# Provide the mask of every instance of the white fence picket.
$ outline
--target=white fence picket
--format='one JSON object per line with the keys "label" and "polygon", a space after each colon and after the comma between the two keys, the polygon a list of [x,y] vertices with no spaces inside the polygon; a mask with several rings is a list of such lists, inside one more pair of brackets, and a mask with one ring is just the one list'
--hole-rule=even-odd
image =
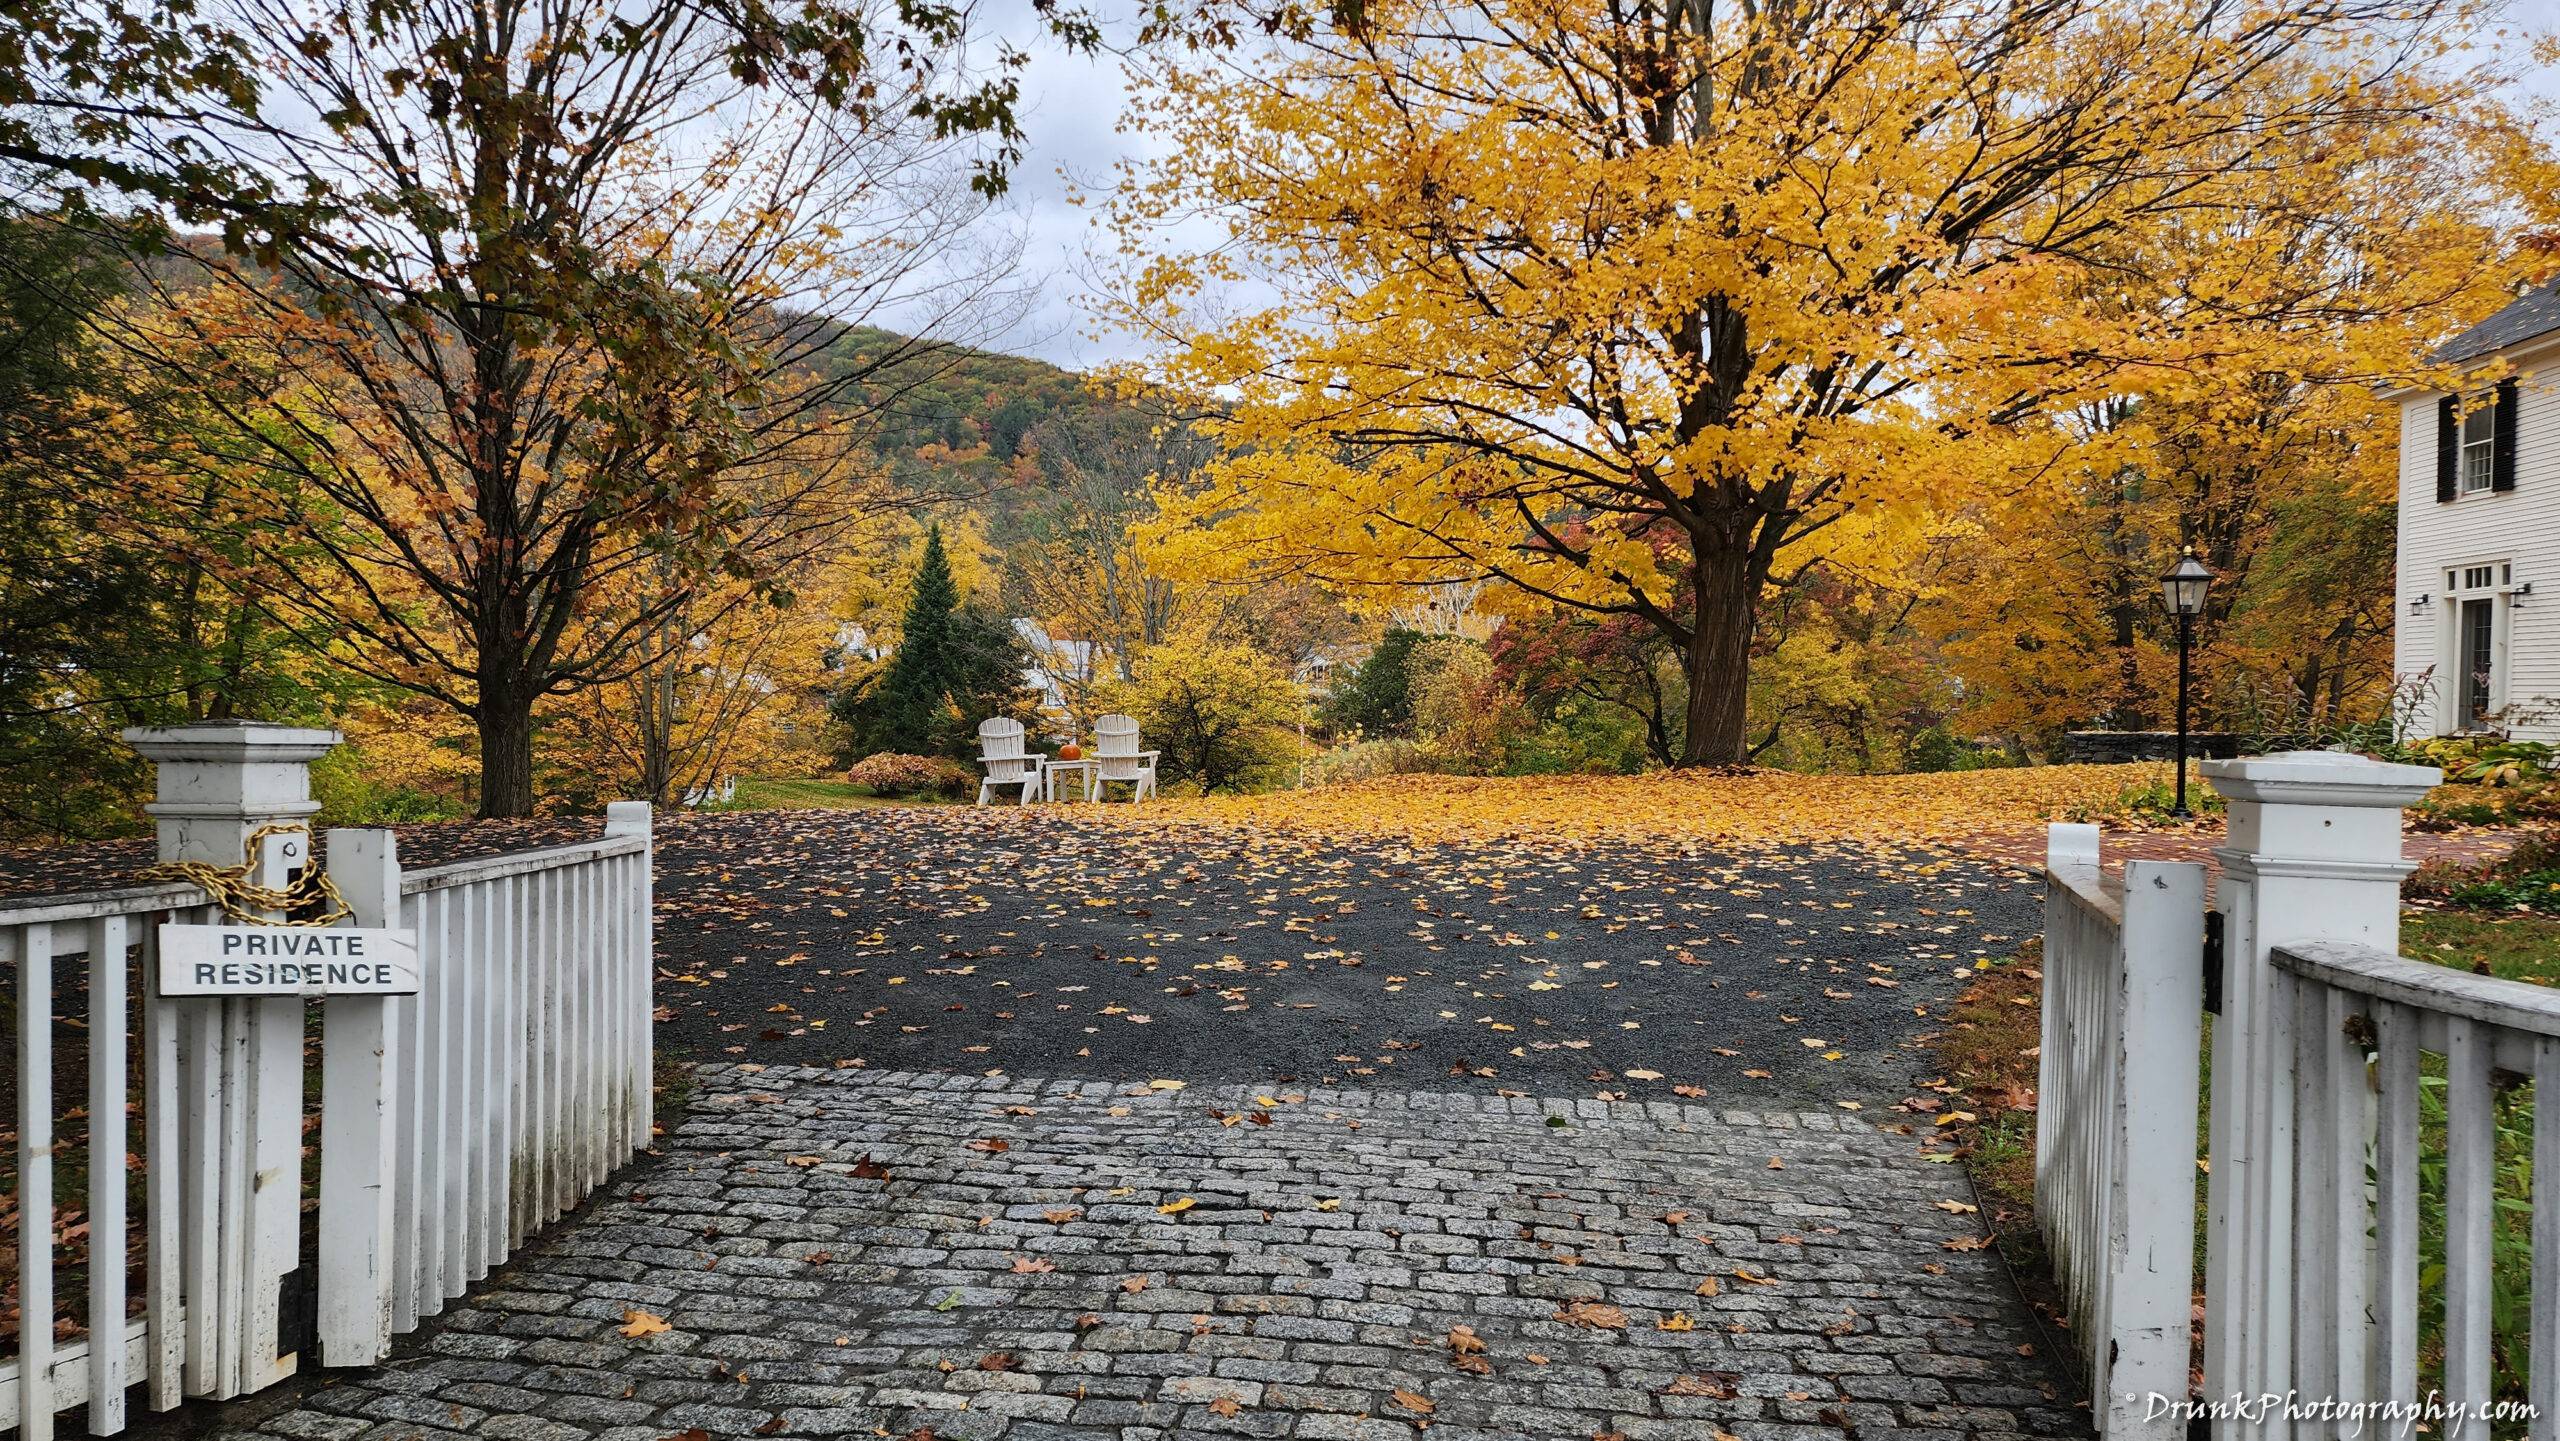
{"label": "white fence picket", "polygon": [[2533,1142],[2532,1245],[2531,1295],[2534,1314],[2544,1320],[2532,1328],[2529,1355],[2529,1400],[2535,1409],[2529,1441],[2560,1441],[2560,1318],[2560,1278],[2560,1118],[2545,1108],[2560,1105],[2560,1039],[2542,1035],[2535,1042],[2534,1070],[2537,1111]]}
{"label": "white fence picket", "polygon": [[52,1441],[54,1401],[51,1394],[53,1290],[52,1020],[52,925],[38,922],[19,931],[12,958],[18,968],[19,1046],[19,1302],[20,1306],[19,1415],[22,1441]]}
{"label": "white fence picket", "polygon": [[[92,919],[89,943],[89,1193],[90,1261],[89,1328],[93,1337],[122,1337],[126,1312],[127,1152],[127,917],[113,914]],[[125,1423],[126,1349],[121,1343],[90,1346],[89,1429],[94,1436],[120,1433]],[[22,1325],[36,1312],[22,1310]]]}

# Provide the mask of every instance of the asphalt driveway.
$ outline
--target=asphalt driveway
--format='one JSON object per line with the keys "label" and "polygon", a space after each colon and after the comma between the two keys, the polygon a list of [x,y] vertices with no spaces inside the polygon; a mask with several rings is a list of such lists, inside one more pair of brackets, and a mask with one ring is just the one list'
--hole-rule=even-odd
{"label": "asphalt driveway", "polygon": [[2011,948],[2037,924],[2034,883],[2000,866],[1933,853],[1849,845],[1717,853],[1628,845],[1416,844],[1099,820],[1064,807],[1027,812],[920,808],[685,817],[663,827],[658,869],[660,1049],[678,1059],[1109,1079],[1161,1078],[1816,1105],[1903,1097],[1928,1064],[1915,1048],[1973,960]]}

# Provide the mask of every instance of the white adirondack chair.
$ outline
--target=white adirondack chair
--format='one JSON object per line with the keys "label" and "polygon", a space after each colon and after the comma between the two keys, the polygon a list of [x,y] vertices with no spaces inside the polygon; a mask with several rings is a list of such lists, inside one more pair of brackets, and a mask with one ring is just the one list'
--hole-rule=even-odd
{"label": "white adirondack chair", "polygon": [[1042,783],[1042,758],[1027,754],[1024,725],[1018,720],[998,716],[982,722],[978,731],[985,773],[975,804],[985,806],[994,792],[1007,786],[1018,790],[1020,804],[1028,805],[1040,794]]}
{"label": "white adirondack chair", "polygon": [[1131,803],[1155,797],[1158,751],[1139,749],[1139,722],[1125,714],[1105,714],[1096,720],[1096,768],[1089,798],[1099,802],[1105,783],[1119,782],[1131,785]]}

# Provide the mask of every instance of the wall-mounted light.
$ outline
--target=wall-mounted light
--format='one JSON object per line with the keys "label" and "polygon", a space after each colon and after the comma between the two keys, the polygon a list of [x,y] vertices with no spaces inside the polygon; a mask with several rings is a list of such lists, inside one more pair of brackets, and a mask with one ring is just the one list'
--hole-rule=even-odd
{"label": "wall-mounted light", "polygon": [[2534,590],[2532,581],[2527,581],[2516,588],[2512,594],[2512,601],[2520,601],[2532,595]]}
{"label": "wall-mounted light", "polygon": [[2412,598],[2409,609],[2412,615],[2422,615],[2430,608],[2432,599],[2430,595],[2422,593]]}

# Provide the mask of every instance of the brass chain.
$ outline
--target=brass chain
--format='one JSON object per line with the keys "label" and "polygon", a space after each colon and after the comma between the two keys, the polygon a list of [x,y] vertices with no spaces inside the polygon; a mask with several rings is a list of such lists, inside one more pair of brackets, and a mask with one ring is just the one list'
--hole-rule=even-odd
{"label": "brass chain", "polygon": [[[309,839],[309,827],[301,822],[274,822],[256,828],[244,839],[244,863],[235,867],[222,867],[199,861],[182,861],[157,864],[139,873],[146,879],[182,880],[204,889],[229,917],[244,924],[327,927],[353,913],[331,879],[316,863],[303,866],[288,885],[280,888],[253,884],[248,878],[256,867],[261,843],[273,835],[298,833]],[[310,919],[290,919],[294,911],[325,904],[326,912]],[[282,913],[288,918],[277,921],[268,913]]]}

